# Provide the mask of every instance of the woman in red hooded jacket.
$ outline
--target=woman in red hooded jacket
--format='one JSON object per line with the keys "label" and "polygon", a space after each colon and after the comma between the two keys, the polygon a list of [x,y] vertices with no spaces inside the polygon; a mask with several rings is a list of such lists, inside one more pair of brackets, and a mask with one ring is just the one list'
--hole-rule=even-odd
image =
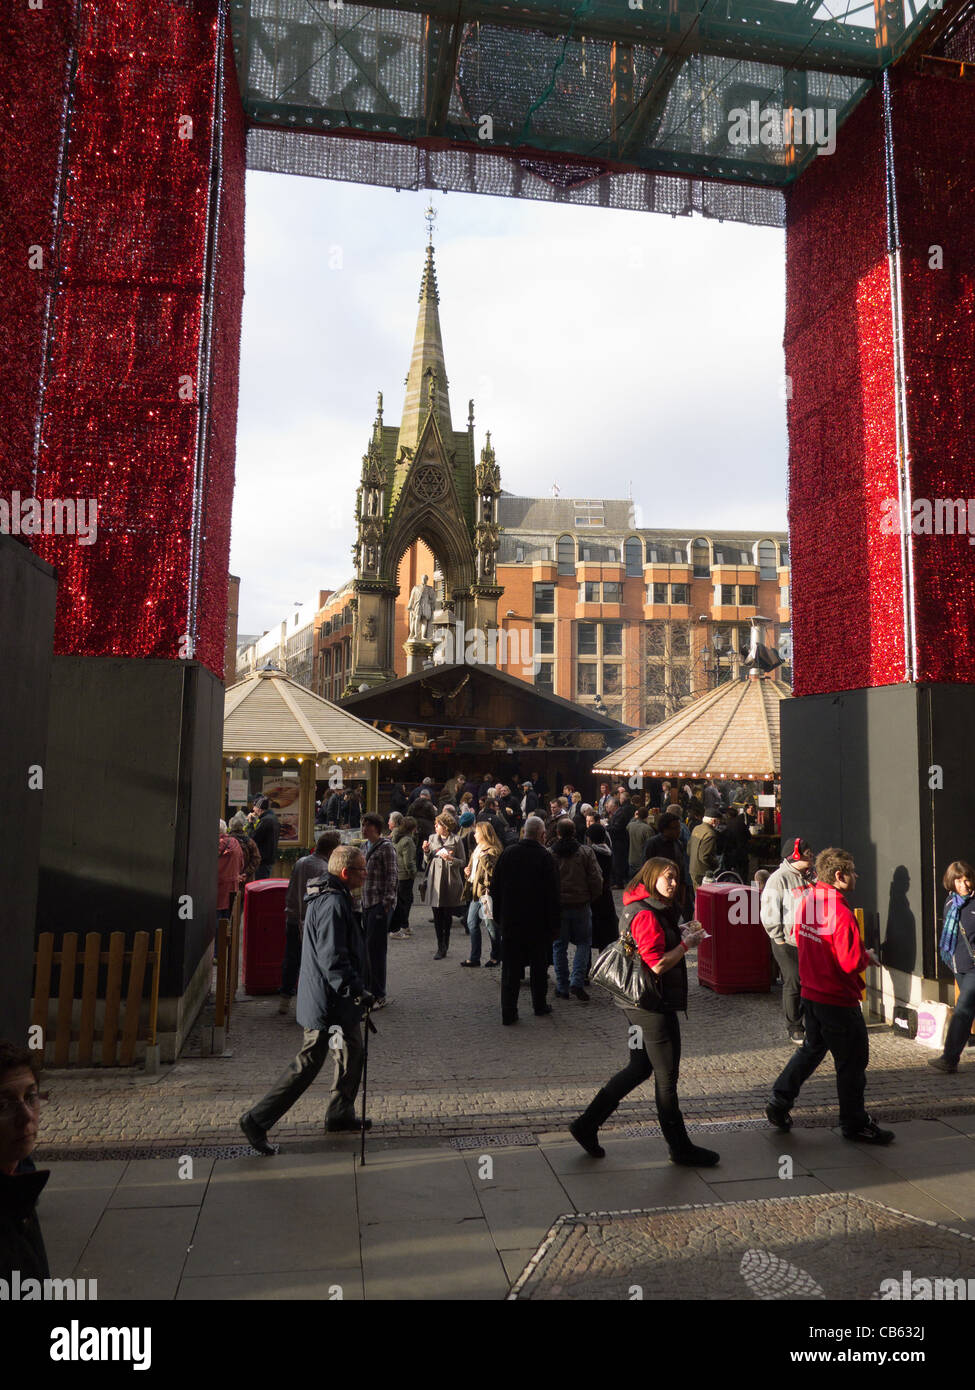
{"label": "woman in red hooded jacket", "polygon": [[585,1112],[570,1125],[570,1133],[592,1157],[604,1157],[605,1151],[597,1142],[598,1129],[626,1095],[653,1075],[658,1120],[673,1162],[685,1166],[710,1167],[720,1162],[717,1152],[695,1146],[687,1135],[677,1094],[681,1041],[677,1012],[687,1007],[687,975],[685,956],[701,939],[704,931],[697,923],[680,930],[678,900],[680,882],[677,868],[670,859],[655,858],[647,860],[623,892],[624,915],[645,967],[658,977],[659,996],[648,990],[641,1009],[624,1009],[629,1025],[630,1061],[597,1094]]}

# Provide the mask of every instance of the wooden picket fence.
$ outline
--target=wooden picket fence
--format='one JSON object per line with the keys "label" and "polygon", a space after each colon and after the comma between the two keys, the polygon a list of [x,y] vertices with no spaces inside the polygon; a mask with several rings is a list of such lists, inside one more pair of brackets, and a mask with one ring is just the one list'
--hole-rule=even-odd
{"label": "wooden picket fence", "polygon": [[[67,1066],[72,1059],[79,1066],[92,1066],[95,1055],[99,973],[102,966],[107,966],[99,1059],[95,1064],[105,1066],[132,1066],[138,1041],[146,1042],[147,1057],[155,1053],[162,940],[162,929],[156,930],[151,951],[148,932],[136,932],[130,950],[125,949],[125,933],[113,932],[108,937],[108,950],[103,949],[102,933],[88,932],[79,957],[79,933],[65,933],[59,950],[55,950],[53,933],[40,934],[35,955],[35,978],[32,1024],[43,1029],[46,1062],[57,1067]],[[51,997],[52,968],[60,967],[55,1034],[52,1048],[48,1038]],[[139,1022],[147,966],[152,970],[146,1037],[139,1039]],[[83,966],[77,1038],[74,1034],[76,974],[79,963]],[[123,977],[126,964],[129,976],[123,1004]],[[72,1043],[77,1042],[76,1056],[71,1058]]]}
{"label": "wooden picket fence", "polygon": [[244,895],[242,890],[236,894],[231,919],[219,918],[216,945],[217,977],[215,989],[213,1052],[223,1053],[226,1043],[226,1035],[229,1031],[232,1010],[239,982],[239,962],[242,903]]}

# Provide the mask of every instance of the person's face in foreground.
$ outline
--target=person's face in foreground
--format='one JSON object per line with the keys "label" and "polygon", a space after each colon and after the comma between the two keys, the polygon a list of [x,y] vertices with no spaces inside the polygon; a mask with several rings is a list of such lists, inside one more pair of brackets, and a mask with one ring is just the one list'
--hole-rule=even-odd
{"label": "person's face in foreground", "polygon": [[12,1173],[21,1160],[28,1157],[36,1145],[38,1131],[39,1099],[36,1080],[30,1068],[25,1066],[8,1071],[0,1077],[0,1172]]}
{"label": "person's face in foreground", "polygon": [[668,901],[675,896],[678,886],[678,881],[676,873],[670,869],[661,873],[656,881],[654,892],[658,898]]}
{"label": "person's face in foreground", "polygon": [[342,879],[350,890],[361,888],[366,874],[366,865],[364,857],[359,857],[351,862],[341,874]]}
{"label": "person's face in foreground", "polygon": [[965,876],[960,876],[955,878],[954,883],[954,890],[957,895],[963,897],[968,897],[972,895],[973,887],[971,880]]}

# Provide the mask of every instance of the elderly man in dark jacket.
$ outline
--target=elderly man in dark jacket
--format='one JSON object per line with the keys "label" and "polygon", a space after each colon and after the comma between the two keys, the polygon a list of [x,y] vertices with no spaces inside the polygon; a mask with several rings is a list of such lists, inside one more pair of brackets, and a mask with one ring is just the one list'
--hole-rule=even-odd
{"label": "elderly man in dark jacket", "polygon": [[278,1012],[285,1015],[289,1012],[291,999],[295,996],[301,956],[301,942],[304,919],[307,907],[306,892],[310,882],[326,875],[331,854],[341,841],[340,832],[332,830],[324,832],[317,837],[314,853],[300,858],[296,861],[290,876],[285,903],[286,940],[282,971]]}
{"label": "elderly man in dark jacket", "polygon": [[296,1016],[304,1031],[303,1047],[266,1096],[240,1118],[240,1126],[254,1149],[265,1155],[276,1152],[267,1142],[266,1133],[290,1109],[317,1076],[330,1049],[335,1058],[335,1076],[325,1126],[328,1131],[361,1130],[362,1124],[353,1111],[361,1075],[363,1051],[361,1017],[374,1001],[362,983],[364,944],[360,914],[353,903],[352,890],[363,885],[366,871],[365,859],[360,848],[346,844],[334,850],[328,862],[328,874],[306,912]]}
{"label": "elderly man in dark jacket", "polygon": [[525,823],[522,840],[505,848],[495,867],[491,883],[494,917],[501,933],[501,1001],[502,1023],[508,1025],[518,1022],[518,993],[523,969],[529,967],[534,1013],[540,1016],[553,1012],[546,1001],[548,963],[551,957],[552,945],[560,930],[560,881],[556,862],[544,845],[545,827],[540,817],[530,816]]}

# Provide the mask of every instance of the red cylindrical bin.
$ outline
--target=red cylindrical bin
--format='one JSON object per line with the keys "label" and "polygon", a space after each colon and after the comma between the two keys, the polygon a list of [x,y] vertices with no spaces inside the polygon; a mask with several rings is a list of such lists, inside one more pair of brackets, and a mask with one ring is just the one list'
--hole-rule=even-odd
{"label": "red cylindrical bin", "polygon": [[720,994],[742,992],[768,992],[771,988],[771,944],[759,916],[759,890],[750,885],[722,882],[700,886],[696,891],[695,915],[709,934],[698,946],[698,982]]}
{"label": "red cylindrical bin", "polygon": [[265,879],[248,883],[245,888],[242,935],[242,985],[245,993],[252,995],[275,993],[280,989],[281,971],[285,948],[285,901],[288,885],[288,879]]}

